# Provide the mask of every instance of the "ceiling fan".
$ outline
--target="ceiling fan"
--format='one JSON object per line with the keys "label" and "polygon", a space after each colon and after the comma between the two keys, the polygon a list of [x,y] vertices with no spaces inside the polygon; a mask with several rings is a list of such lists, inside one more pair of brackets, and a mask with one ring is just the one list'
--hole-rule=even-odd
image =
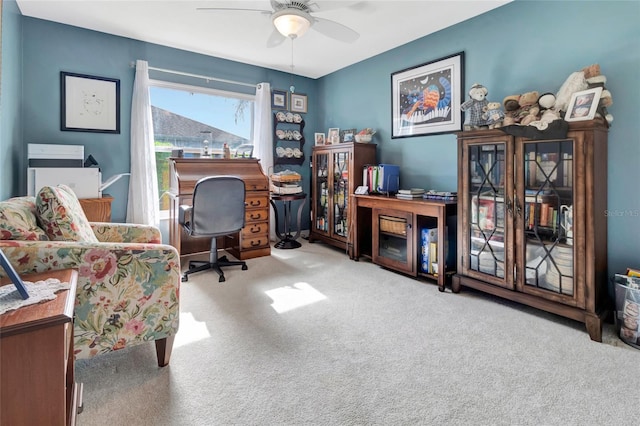
{"label": "ceiling fan", "polygon": [[[201,7],[196,10],[219,11],[233,11],[258,12],[270,16],[274,29],[267,41],[267,47],[274,47],[282,43],[287,37],[292,39],[302,36],[310,28],[326,36],[344,42],[351,43],[359,39],[359,34],[351,28],[332,20],[316,17],[313,13],[331,9],[333,6],[320,7],[317,2],[309,0],[269,0],[273,10],[218,7]],[[356,2],[340,2],[340,7],[344,7]],[[333,5],[339,2],[327,2]]]}

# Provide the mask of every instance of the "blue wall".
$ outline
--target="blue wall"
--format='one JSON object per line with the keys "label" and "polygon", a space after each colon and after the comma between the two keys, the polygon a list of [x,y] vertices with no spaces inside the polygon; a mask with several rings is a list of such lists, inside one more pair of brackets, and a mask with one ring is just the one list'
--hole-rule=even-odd
{"label": "blue wall", "polygon": [[15,1],[4,1],[2,8],[2,51],[0,91],[0,201],[19,193],[20,188],[15,166],[23,157],[22,148],[22,120],[21,116],[22,82],[22,41],[21,37],[22,27],[22,17]]}
{"label": "blue wall", "polygon": [[533,90],[555,93],[571,73],[593,63],[599,63],[613,97],[613,104],[608,110],[615,116],[609,134],[608,209],[621,215],[609,217],[608,223],[609,272],[618,272],[631,265],[640,266],[640,199],[633,188],[640,182],[640,123],[637,104],[640,84],[640,2],[550,2],[516,1],[487,13],[336,72],[321,79],[319,89],[319,120],[324,130],[330,127],[351,128],[375,127],[378,131],[373,140],[378,146],[379,159],[384,163],[401,164],[401,186],[443,190],[457,190],[457,148],[455,134],[391,139],[391,73],[463,51],[465,55],[465,93],[474,82],[487,86],[489,100],[501,101],[505,96]]}
{"label": "blue wall", "polygon": [[[609,266],[612,273],[631,265],[639,266],[640,240],[640,200],[629,187],[640,181],[640,125],[636,104],[640,88],[640,2],[541,2],[518,1],[359,63],[317,80],[296,77],[297,91],[308,94],[309,112],[307,116],[305,156],[309,157],[314,132],[325,132],[329,127],[352,128],[374,127],[379,131],[374,140],[378,145],[380,162],[402,164],[402,185],[455,191],[457,183],[456,140],[453,134],[397,139],[390,139],[390,73],[461,51],[465,51],[465,88],[478,81],[488,87],[490,100],[501,100],[504,96],[531,90],[555,92],[570,73],[592,63],[599,63],[608,79],[607,86],[613,94],[614,105],[609,110],[615,117],[609,139],[609,209],[624,214],[609,218]],[[26,143],[82,144],[99,161],[105,176],[129,171],[129,121],[131,94],[134,72],[128,64],[137,59],[147,59],[151,66],[248,82],[268,81],[273,88],[286,89],[289,85],[289,74],[26,17],[15,19],[16,8],[14,1],[4,1],[2,96],[0,196],[19,195],[25,192]],[[122,133],[118,135],[90,133],[61,132],[59,122],[59,72],[63,70],[120,79],[122,87]],[[125,178],[108,191],[115,196],[113,217],[115,221],[124,220],[128,182]],[[308,179],[307,162],[299,171]],[[4,153],[7,147],[13,152],[8,158]]]}
{"label": "blue wall", "polygon": [[[22,118],[25,124],[23,131],[23,151],[19,165],[14,171],[20,178],[20,188],[26,188],[26,148],[28,143],[43,143],[85,145],[85,156],[92,154],[99,163],[104,180],[115,174],[130,172],[130,117],[132,90],[135,71],[129,64],[137,59],[147,60],[150,66],[160,68],[248,83],[269,82],[272,88],[285,89],[290,85],[290,74],[180,50],[37,19],[23,17],[24,86],[23,91],[24,106]],[[76,132],[64,132],[60,130],[60,71],[65,71],[121,79],[121,134],[111,134]],[[124,221],[126,216],[126,202],[128,191],[128,179],[121,179],[107,190],[114,198],[112,216],[113,221]],[[229,90],[246,91],[251,89],[241,86],[231,86],[199,79],[151,71],[149,77],[175,82]],[[297,92],[307,94],[312,99],[316,97],[316,81],[296,76],[295,81]],[[307,127],[316,128],[315,117],[306,115]],[[290,166],[308,177],[308,167]],[[305,154],[310,156],[311,142],[305,145]]]}

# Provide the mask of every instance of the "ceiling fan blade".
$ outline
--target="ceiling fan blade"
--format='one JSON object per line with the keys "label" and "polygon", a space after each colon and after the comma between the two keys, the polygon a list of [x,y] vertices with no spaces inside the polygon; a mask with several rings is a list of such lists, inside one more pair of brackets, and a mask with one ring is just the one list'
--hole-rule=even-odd
{"label": "ceiling fan blade", "polygon": [[359,37],[359,33],[348,27],[335,21],[314,17],[314,22],[311,28],[331,38],[348,43],[354,43]]}
{"label": "ceiling fan blade", "polygon": [[268,48],[272,48],[282,44],[286,37],[281,34],[278,30],[274,28],[273,32],[271,34],[268,39],[266,44]]}
{"label": "ceiling fan blade", "polygon": [[270,14],[273,12],[269,10],[259,9],[252,9],[236,8],[214,7],[198,7],[200,8],[196,8],[196,10],[203,11],[242,11],[266,13]]}
{"label": "ceiling fan blade", "polygon": [[333,10],[343,8],[356,8],[360,7],[361,1],[345,1],[327,0],[329,1],[321,0],[313,0],[307,3],[310,9],[314,12],[321,12]]}

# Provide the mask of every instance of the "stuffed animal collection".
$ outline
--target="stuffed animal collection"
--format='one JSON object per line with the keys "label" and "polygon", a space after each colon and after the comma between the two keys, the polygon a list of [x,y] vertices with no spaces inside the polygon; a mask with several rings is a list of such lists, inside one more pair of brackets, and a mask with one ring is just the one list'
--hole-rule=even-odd
{"label": "stuffed animal collection", "polygon": [[602,75],[599,64],[592,64],[570,74],[556,93],[547,92],[541,95],[536,91],[531,91],[520,94],[506,96],[501,105],[497,102],[489,102],[486,98],[488,92],[485,86],[475,83],[469,92],[470,99],[461,104],[461,111],[467,112],[464,130],[469,130],[483,128],[496,128],[516,125],[521,126],[533,126],[542,131],[548,129],[550,124],[557,120],[564,118],[574,93],[596,87],[603,87],[595,115],[602,117],[610,124],[613,120],[613,116],[606,109],[613,104],[611,92],[605,88],[606,77]]}

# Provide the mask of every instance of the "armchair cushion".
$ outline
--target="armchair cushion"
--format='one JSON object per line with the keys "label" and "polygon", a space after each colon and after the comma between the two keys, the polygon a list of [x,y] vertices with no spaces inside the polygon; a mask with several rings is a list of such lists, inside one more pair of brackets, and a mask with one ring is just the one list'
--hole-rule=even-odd
{"label": "armchair cushion", "polygon": [[4,201],[0,202],[0,240],[14,240],[37,241],[49,240],[46,234],[37,224],[35,198],[33,197],[17,197]]}
{"label": "armchair cushion", "polygon": [[160,231],[157,227],[149,225],[122,223],[111,223],[91,222],[90,225],[95,235],[100,242],[142,243],[159,244],[163,241]]}
{"label": "armchair cushion", "polygon": [[98,241],[73,190],[66,185],[60,185],[56,186],[44,186],[39,192],[36,198],[36,204],[38,217],[43,228],[50,240],[63,241],[80,241],[97,243]]}

